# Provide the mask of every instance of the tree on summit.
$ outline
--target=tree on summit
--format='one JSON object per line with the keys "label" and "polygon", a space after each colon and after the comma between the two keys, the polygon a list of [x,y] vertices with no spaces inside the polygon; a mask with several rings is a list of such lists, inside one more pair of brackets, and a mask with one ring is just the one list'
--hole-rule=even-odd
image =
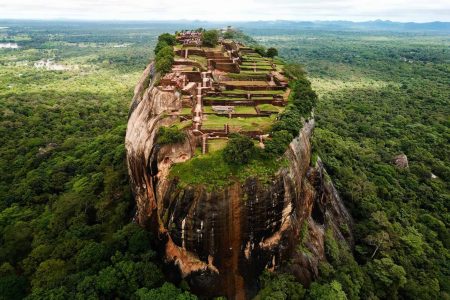
{"label": "tree on summit", "polygon": [[255,149],[253,141],[248,137],[243,135],[235,134],[230,139],[228,143],[223,152],[224,158],[229,163],[237,165],[241,164],[245,164],[249,162],[253,154]]}
{"label": "tree on summit", "polygon": [[266,54],[266,56],[270,58],[275,58],[273,57],[278,56],[278,50],[276,48],[270,47],[272,48],[268,48]]}
{"label": "tree on summit", "polygon": [[209,31],[205,31],[202,35],[202,42],[204,46],[210,47],[214,47],[217,45],[219,36],[217,30],[207,30]]}

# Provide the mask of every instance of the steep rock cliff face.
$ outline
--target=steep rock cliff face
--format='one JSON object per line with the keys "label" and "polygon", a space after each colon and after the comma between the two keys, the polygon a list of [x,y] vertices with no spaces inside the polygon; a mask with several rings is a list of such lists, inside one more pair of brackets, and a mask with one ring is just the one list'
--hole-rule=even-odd
{"label": "steep rock cliff face", "polygon": [[163,117],[164,112],[173,109],[179,108],[180,105],[178,97],[173,93],[161,91],[153,87],[152,82],[148,83],[145,79],[148,78],[152,64],[150,64],[145,70],[136,88],[130,111],[126,134],[125,145],[127,152],[127,160],[130,178],[138,210],[136,217],[138,223],[143,225],[147,223],[157,207],[157,203],[154,193],[154,180],[151,173],[150,157],[154,150],[154,144],[155,136],[160,126],[171,120]]}
{"label": "steep rock cliff face", "polygon": [[[297,138],[292,141],[285,154],[289,162],[289,166],[281,169],[274,175],[270,184],[264,184],[251,177],[242,182],[235,182],[224,188],[208,189],[203,186],[180,187],[177,180],[167,177],[171,165],[191,158],[197,141],[195,137],[189,136],[183,144],[160,147],[155,143],[155,136],[159,126],[173,122],[163,113],[178,107],[180,101],[178,95],[163,92],[151,86],[144,91],[145,80],[141,80],[137,88],[130,115],[126,138],[127,157],[131,181],[137,205],[136,221],[156,234],[159,238],[165,261],[179,270],[181,277],[186,279],[194,292],[206,296],[226,295],[231,299],[246,299],[257,292],[257,278],[264,269],[274,270],[281,268],[293,273],[303,284],[307,285],[318,276],[318,263],[325,259],[324,240],[325,231],[330,227],[335,237],[352,244],[352,236],[347,232],[342,232],[341,228],[351,228],[351,219],[332,184],[327,177],[320,161],[314,167],[310,167],[311,153],[311,138],[314,127],[314,119],[304,123]],[[301,239],[308,249],[304,251],[298,246]],[[289,261],[293,262],[287,267],[284,263]]]}

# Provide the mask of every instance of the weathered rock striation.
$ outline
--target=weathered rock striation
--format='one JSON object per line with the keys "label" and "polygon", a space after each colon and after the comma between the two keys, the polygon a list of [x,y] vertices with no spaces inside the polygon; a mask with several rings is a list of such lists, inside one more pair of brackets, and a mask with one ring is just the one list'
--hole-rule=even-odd
{"label": "weathered rock striation", "polygon": [[[181,187],[175,179],[168,176],[171,165],[192,158],[199,137],[189,135],[184,143],[160,147],[154,142],[159,126],[171,124],[171,118],[164,114],[180,105],[180,96],[172,92],[165,92],[145,81],[153,65],[149,65],[136,88],[128,124],[126,139],[127,158],[130,178],[137,206],[136,222],[154,233],[158,238],[165,261],[179,271],[180,276],[189,283],[194,293],[208,297],[224,295],[232,299],[244,299],[253,296],[257,290],[257,278],[264,269],[276,270],[281,268],[294,274],[306,286],[318,276],[318,265],[320,261],[326,260],[324,242],[325,231],[331,229],[335,237],[352,245],[351,231],[341,228],[351,228],[352,220],[327,175],[320,161],[311,167],[311,139],[314,127],[314,119],[305,122],[298,135],[290,144],[285,154],[289,164],[275,173],[270,184],[265,184],[250,176],[243,182],[235,182],[224,188],[209,189],[201,185]],[[307,250],[298,247],[301,240]],[[283,264],[290,261],[289,267]]]}

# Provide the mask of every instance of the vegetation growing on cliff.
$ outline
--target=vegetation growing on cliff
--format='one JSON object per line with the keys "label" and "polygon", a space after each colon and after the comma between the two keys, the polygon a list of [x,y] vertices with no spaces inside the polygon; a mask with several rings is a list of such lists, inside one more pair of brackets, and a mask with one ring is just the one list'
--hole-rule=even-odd
{"label": "vegetation growing on cliff", "polygon": [[155,62],[156,70],[162,74],[164,74],[170,71],[172,67],[174,61],[175,55],[172,47],[176,45],[176,37],[168,33],[164,33],[158,37],[158,42],[155,48]]}
{"label": "vegetation growing on cliff", "polygon": [[269,184],[275,173],[282,167],[287,165],[287,160],[273,157],[269,158],[261,157],[261,153],[255,150],[255,153],[246,164],[234,164],[227,162],[224,158],[223,150],[219,150],[215,152],[207,155],[201,155],[193,158],[181,164],[176,164],[172,166],[170,176],[178,179],[181,186],[192,185],[202,185],[209,189],[224,187],[234,182],[238,181],[242,182],[248,178],[253,177],[258,179],[264,184]]}
{"label": "vegetation growing on cliff", "polygon": [[166,127],[162,126],[159,130],[157,134],[157,143],[161,145],[172,144],[180,143],[184,141],[186,137],[186,133],[182,130],[178,128],[175,126]]}

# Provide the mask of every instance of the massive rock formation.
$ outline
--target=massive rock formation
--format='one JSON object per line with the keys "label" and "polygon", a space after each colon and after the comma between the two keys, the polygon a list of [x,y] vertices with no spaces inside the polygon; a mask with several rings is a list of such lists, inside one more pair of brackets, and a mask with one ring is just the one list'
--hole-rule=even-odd
{"label": "massive rock formation", "polygon": [[[299,135],[290,144],[285,154],[290,166],[281,168],[273,177],[269,186],[251,177],[242,182],[234,182],[224,188],[208,189],[201,185],[180,187],[176,179],[169,179],[168,174],[171,165],[191,158],[198,142],[194,136],[189,136],[184,143],[161,147],[154,142],[158,127],[172,123],[172,119],[164,113],[180,106],[179,94],[164,92],[145,81],[153,66],[148,66],[135,91],[126,137],[127,158],[130,176],[137,207],[136,222],[153,232],[158,238],[165,261],[176,269],[189,284],[194,292],[207,297],[224,295],[232,299],[242,299],[252,297],[257,292],[257,278],[264,269],[275,270],[282,267],[295,275],[305,286],[318,276],[318,263],[326,258],[324,248],[324,237],[326,229],[331,229],[335,238],[345,241],[351,246],[352,242],[350,231],[341,228],[351,228],[352,222],[335,189],[329,180],[320,161],[311,166],[311,138],[314,127],[314,119],[305,122],[303,128],[299,128]],[[301,239],[306,249],[298,246]],[[283,265],[291,260],[289,268]]]}

